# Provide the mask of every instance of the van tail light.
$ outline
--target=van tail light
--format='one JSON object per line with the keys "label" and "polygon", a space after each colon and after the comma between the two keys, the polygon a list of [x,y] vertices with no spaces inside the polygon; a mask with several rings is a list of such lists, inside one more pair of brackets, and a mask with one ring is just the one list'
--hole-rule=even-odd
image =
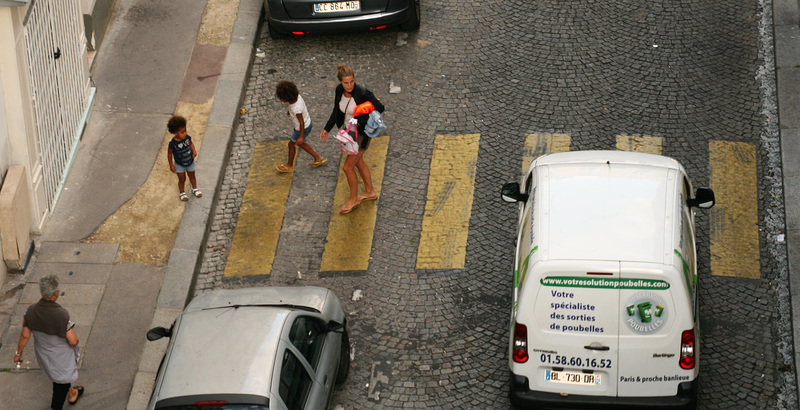
{"label": "van tail light", "polygon": [[526,363],[529,357],[528,352],[527,333],[527,329],[525,325],[517,323],[516,322],[514,327],[513,346],[513,351],[512,353],[514,362],[519,363]]}
{"label": "van tail light", "polygon": [[695,366],[695,329],[690,329],[682,332],[681,339],[680,359],[679,362],[681,369],[693,369]]}

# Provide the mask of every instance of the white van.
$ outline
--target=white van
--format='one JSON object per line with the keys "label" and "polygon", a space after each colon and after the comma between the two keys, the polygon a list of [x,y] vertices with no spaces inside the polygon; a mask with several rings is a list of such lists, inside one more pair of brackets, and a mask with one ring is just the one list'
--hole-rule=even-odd
{"label": "white van", "polygon": [[710,208],[715,204],[712,190],[700,187],[695,193],[683,167],[673,159],[657,155],[616,151],[580,151],[546,155],[533,161],[520,183],[507,183],[502,190],[503,200],[520,204],[509,349],[512,404],[519,407],[552,408],[596,408],[613,406],[695,408],[699,362],[699,333],[694,208]]}

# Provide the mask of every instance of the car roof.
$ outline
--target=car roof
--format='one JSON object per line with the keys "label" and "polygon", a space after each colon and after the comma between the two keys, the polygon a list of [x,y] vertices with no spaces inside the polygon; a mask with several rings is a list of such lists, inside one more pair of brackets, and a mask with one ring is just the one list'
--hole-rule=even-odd
{"label": "car roof", "polygon": [[673,197],[676,170],[683,172],[681,165],[671,158],[650,154],[610,151],[581,151],[546,156],[537,161],[541,190],[536,195],[547,193],[548,203],[540,204],[546,214],[544,243],[548,244],[547,254],[549,259],[607,260],[663,263],[668,237],[672,228],[669,212],[673,212],[674,205],[669,199]]}
{"label": "car roof", "polygon": [[159,400],[175,397],[208,394],[240,394],[269,396],[282,330],[289,316],[296,308],[321,310],[329,290],[316,287],[270,287],[214,291],[198,296],[187,307],[181,317],[165,367],[165,371],[160,383]]}

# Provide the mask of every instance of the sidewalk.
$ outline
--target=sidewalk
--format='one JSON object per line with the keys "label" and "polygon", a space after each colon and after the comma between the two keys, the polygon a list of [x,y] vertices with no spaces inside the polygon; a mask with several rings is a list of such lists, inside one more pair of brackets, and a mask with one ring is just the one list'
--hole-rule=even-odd
{"label": "sidewalk", "polygon": [[[99,91],[76,158],[54,212],[42,236],[36,239],[36,251],[24,274],[10,274],[0,293],[0,371],[1,409],[47,409],[52,386],[37,367],[31,341],[24,352],[23,373],[9,372],[25,309],[39,299],[37,281],[42,275],[57,274],[62,282],[59,303],[69,310],[82,345],[82,359],[78,383],[87,387],[80,408],[97,409],[144,409],[167,341],[146,343],[145,332],[154,325],[169,325],[188,301],[206,229],[239,115],[238,110],[248,74],[261,16],[263,0],[118,0],[106,38],[94,61],[92,79]],[[157,171],[168,168],[161,152],[168,118],[175,112],[183,113],[187,106],[192,108],[189,133],[199,141],[198,182],[204,193],[203,198],[193,198],[179,209],[180,224],[171,237],[156,244],[169,249],[167,262],[144,263],[129,254],[124,245],[86,241],[99,227],[111,226],[117,236],[133,235],[125,225],[114,225],[117,210],[127,207]],[[171,204],[179,205],[174,175],[169,174],[169,184],[156,187]],[[219,30],[215,23],[232,26]]]}

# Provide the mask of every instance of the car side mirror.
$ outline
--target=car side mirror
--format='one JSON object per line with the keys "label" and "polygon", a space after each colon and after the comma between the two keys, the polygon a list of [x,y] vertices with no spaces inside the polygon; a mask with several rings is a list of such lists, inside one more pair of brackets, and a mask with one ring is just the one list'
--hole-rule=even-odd
{"label": "car side mirror", "polygon": [[695,197],[687,200],[687,205],[691,207],[697,207],[703,209],[708,209],[712,208],[715,204],[715,195],[713,191],[709,188],[698,188],[696,191]]}
{"label": "car side mirror", "polygon": [[147,337],[146,335],[148,341],[155,341],[160,339],[164,337],[171,337],[171,331],[163,327],[156,327],[151,329],[147,333]]}
{"label": "car side mirror", "polygon": [[510,203],[520,202],[524,202],[528,200],[528,195],[520,192],[520,187],[518,182],[514,182],[504,184],[501,191],[501,197],[503,201]]}
{"label": "car side mirror", "polygon": [[330,331],[341,333],[344,331],[344,327],[345,327],[344,323],[340,323],[332,320],[327,323],[327,330]]}

